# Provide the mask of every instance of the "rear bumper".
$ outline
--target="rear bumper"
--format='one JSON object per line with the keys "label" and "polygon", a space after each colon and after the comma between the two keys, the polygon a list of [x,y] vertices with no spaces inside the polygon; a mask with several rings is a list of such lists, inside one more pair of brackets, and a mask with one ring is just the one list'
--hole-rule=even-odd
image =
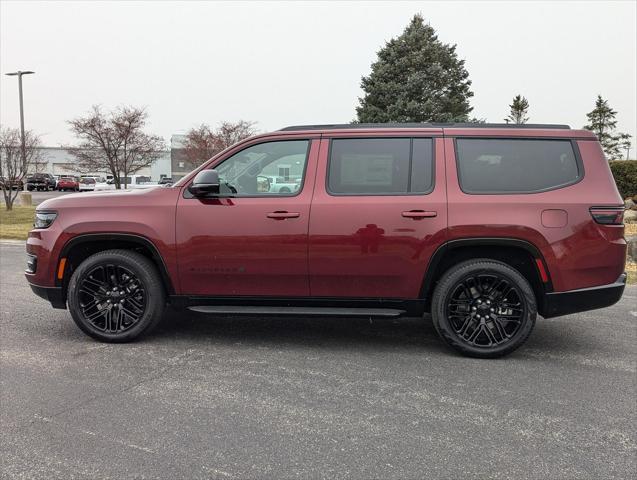
{"label": "rear bumper", "polygon": [[43,287],[32,284],[30,284],[32,291],[38,296],[50,302],[53,308],[62,309],[66,309],[66,299],[64,295],[61,287]]}
{"label": "rear bumper", "polygon": [[608,307],[618,302],[622,296],[626,283],[626,274],[624,273],[612,284],[562,292],[546,293],[543,298],[539,313],[545,318],[550,318],[580,312]]}

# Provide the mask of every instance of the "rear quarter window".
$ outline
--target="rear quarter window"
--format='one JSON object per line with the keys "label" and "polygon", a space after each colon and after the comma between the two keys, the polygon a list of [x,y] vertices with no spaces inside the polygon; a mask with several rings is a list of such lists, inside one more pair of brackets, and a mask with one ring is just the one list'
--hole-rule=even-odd
{"label": "rear quarter window", "polygon": [[465,193],[485,194],[492,193],[535,193],[564,187],[578,182],[583,176],[581,164],[572,141],[559,139],[479,139],[457,138],[456,143],[456,153],[460,186]]}

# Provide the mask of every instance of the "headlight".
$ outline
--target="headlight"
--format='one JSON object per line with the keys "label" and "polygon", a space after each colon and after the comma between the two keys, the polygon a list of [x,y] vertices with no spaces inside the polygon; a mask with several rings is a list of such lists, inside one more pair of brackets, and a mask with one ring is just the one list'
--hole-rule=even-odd
{"label": "headlight", "polygon": [[49,227],[53,222],[57,216],[57,213],[53,212],[40,212],[36,211],[35,215],[34,224],[34,228],[44,229]]}

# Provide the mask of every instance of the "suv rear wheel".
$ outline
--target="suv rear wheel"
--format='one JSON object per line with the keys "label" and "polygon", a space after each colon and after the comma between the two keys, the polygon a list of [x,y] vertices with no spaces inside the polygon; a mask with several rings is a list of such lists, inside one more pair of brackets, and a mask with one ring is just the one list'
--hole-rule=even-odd
{"label": "suv rear wheel", "polygon": [[142,334],[147,333],[159,323],[166,303],[165,295],[159,274],[153,263],[141,254],[125,250],[110,250],[94,254],[82,262],[71,277],[68,290],[68,304],[73,320],[81,330],[91,337],[106,342],[125,342],[133,340]]}
{"label": "suv rear wheel", "polygon": [[433,323],[438,333],[445,342],[465,355],[482,358],[495,358],[509,354],[522,345],[528,338],[534,326],[537,314],[535,295],[529,283],[518,271],[503,263],[488,259],[477,259],[460,263],[446,272],[435,289],[432,301],[432,311]]}

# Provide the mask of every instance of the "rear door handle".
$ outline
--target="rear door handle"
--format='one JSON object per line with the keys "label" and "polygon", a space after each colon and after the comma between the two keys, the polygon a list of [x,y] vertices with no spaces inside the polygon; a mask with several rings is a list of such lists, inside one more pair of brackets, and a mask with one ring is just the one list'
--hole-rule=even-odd
{"label": "rear door handle", "polygon": [[267,217],[270,218],[280,220],[291,218],[296,218],[300,217],[300,213],[296,212],[278,211],[274,211],[276,212],[271,212],[267,214]]}
{"label": "rear door handle", "polygon": [[406,218],[418,219],[427,218],[432,218],[437,216],[437,212],[433,211],[415,210],[412,210],[408,211],[404,211],[402,212],[402,216]]}

